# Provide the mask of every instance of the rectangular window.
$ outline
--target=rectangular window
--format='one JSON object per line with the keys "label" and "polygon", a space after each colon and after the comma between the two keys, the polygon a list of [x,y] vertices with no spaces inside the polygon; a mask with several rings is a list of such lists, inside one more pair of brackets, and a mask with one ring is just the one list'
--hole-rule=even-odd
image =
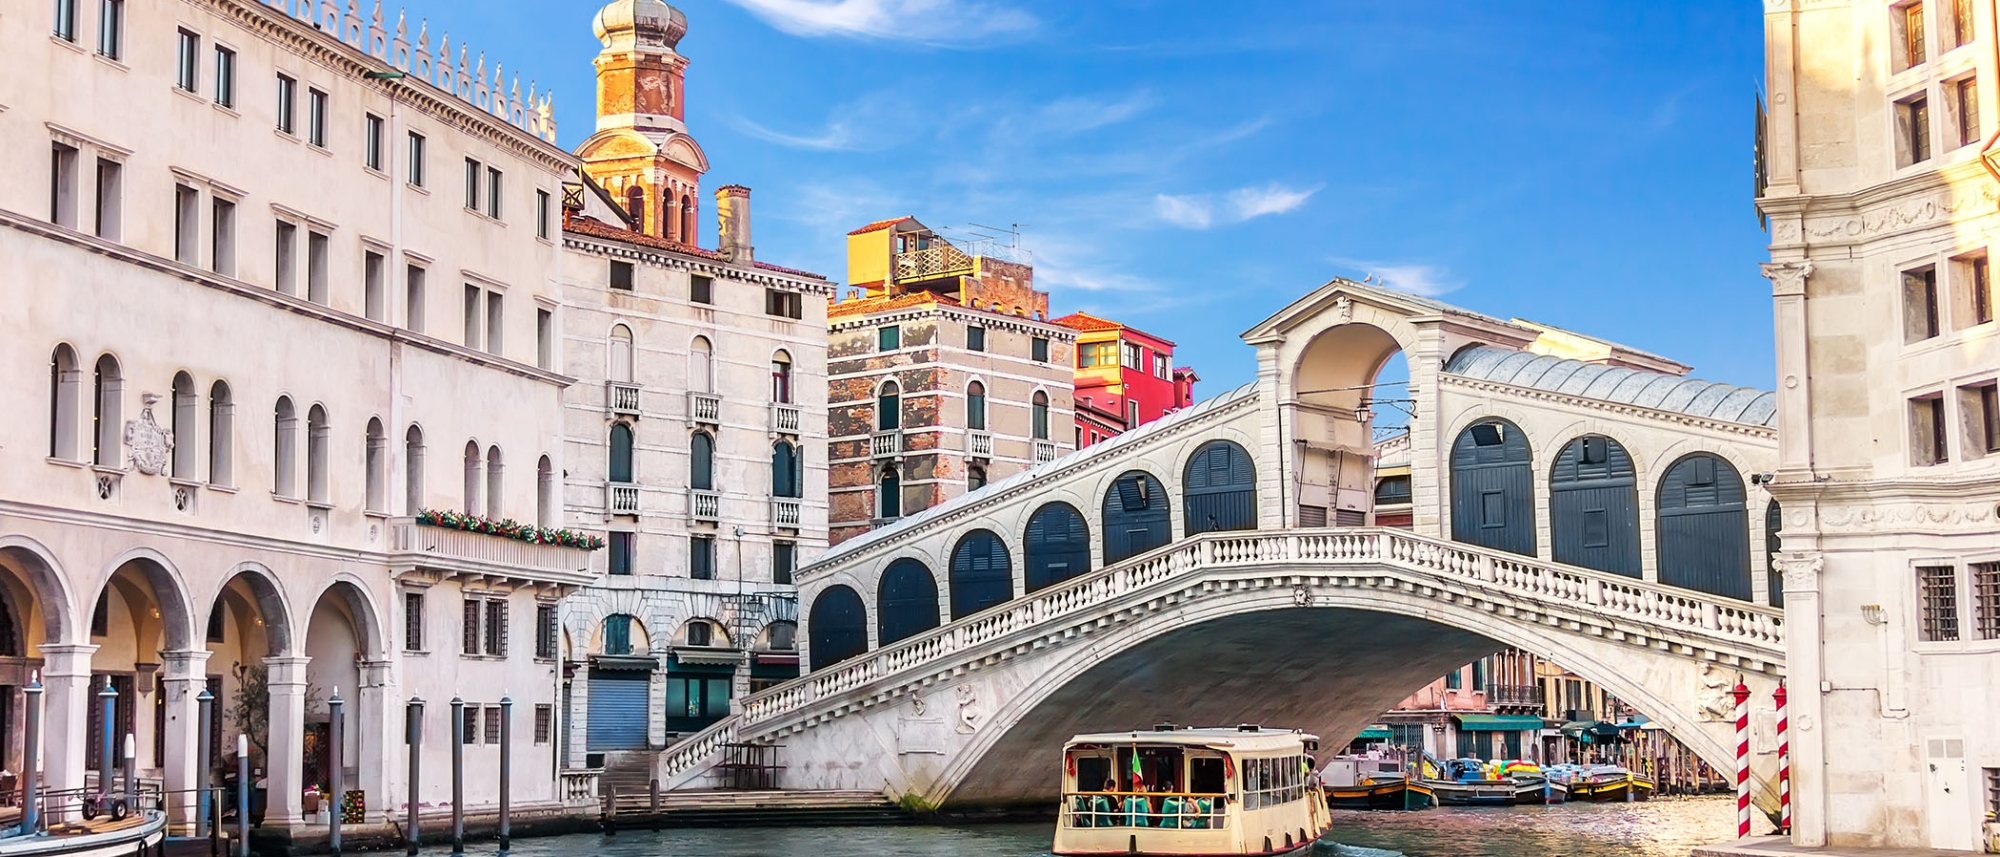
{"label": "rectangular window", "polygon": [[1914,343],[1938,336],[1940,332],[1940,317],[1936,281],[1936,268],[1927,267],[1902,273],[1905,339],[1906,343]]}
{"label": "rectangular window", "polygon": [[385,124],[383,118],[372,114],[366,114],[364,124],[364,164],[369,169],[379,171],[383,170],[384,142],[384,132]]}
{"label": "rectangular window", "polygon": [[1123,343],[1121,366],[1128,369],[1143,371],[1142,358],[1142,350],[1135,344]]}
{"label": "rectangular window", "polygon": [[76,148],[59,143],[52,143],[50,171],[50,223],[75,229],[77,223],[78,166],[80,155]]}
{"label": "rectangular window", "polygon": [[708,304],[713,304],[713,281],[711,277],[700,275],[691,275],[689,279],[689,299],[691,303]]}
{"label": "rectangular window", "polygon": [[97,51],[100,55],[113,60],[122,60],[124,12],[124,0],[99,0],[99,38]]}
{"label": "rectangular window", "polygon": [[550,743],[552,739],[553,723],[553,706],[546,704],[536,704],[534,711],[534,720],[533,743],[543,745]]}
{"label": "rectangular window", "polygon": [[766,311],[768,315],[793,319],[802,319],[802,297],[799,293],[773,289],[766,289]]}
{"label": "rectangular window", "polygon": [[198,212],[199,190],[185,185],[175,185],[174,251],[176,260],[189,265],[198,264],[198,237],[199,227]]}
{"label": "rectangular window", "polygon": [[691,536],[690,541],[690,576],[697,580],[714,580],[714,540],[707,536]]}
{"label": "rectangular window", "polygon": [[900,348],[900,327],[892,325],[883,327],[878,329],[878,351],[891,351]]}
{"label": "rectangular window", "polygon": [[1936,394],[1910,399],[1910,405],[1912,465],[1927,466],[1947,463],[1949,459],[1946,418],[1943,396]]}
{"label": "rectangular window", "polygon": [[1031,360],[1044,363],[1049,362],[1049,340],[1044,337],[1034,337],[1031,342]]}
{"label": "rectangular window", "polygon": [[1113,365],[1116,355],[1116,343],[1111,342],[1082,343],[1078,347],[1079,368],[1092,368]]}
{"label": "rectangular window", "polygon": [[181,28],[178,32],[177,46],[176,86],[183,91],[191,93],[196,92],[198,85],[198,63],[200,38],[197,34]]}
{"label": "rectangular window", "polygon": [[2000,388],[1993,380],[1982,384],[1958,387],[1958,402],[1963,437],[1962,448],[1964,459],[1973,460],[2000,453]]}
{"label": "rectangular window", "polygon": [[1930,158],[1930,120],[1927,98],[1921,94],[1898,102],[1895,106],[1896,121],[1898,166],[1905,167],[1924,162]]}
{"label": "rectangular window", "polygon": [[76,42],[76,23],[77,15],[76,0],[55,0],[54,7],[53,36],[72,43]]}
{"label": "rectangular window", "polygon": [[1974,324],[1983,324],[1993,320],[1993,290],[1988,259],[1984,254],[1971,261],[1971,315]]}
{"label": "rectangular window", "polygon": [[1975,627],[1978,638],[1988,640],[2000,639],[2000,562],[1972,563],[1970,570]]}
{"label": "rectangular window", "polygon": [[1986,794],[1986,811],[1989,816],[2000,816],[2000,768],[1984,768],[1983,772]]}
{"label": "rectangular window", "polygon": [[1169,380],[1171,372],[1171,358],[1167,353],[1155,350],[1152,354],[1153,373],[1158,379]]}
{"label": "rectangular window", "polygon": [[297,228],[294,224],[284,221],[276,221],[274,252],[275,261],[274,282],[277,290],[287,295],[296,294],[296,238]]}
{"label": "rectangular window", "polygon": [[460,738],[462,744],[474,744],[478,742],[478,733],[480,706],[467,704],[461,709],[460,718],[461,733]]}
{"label": "rectangular window", "polygon": [[501,720],[502,710],[498,705],[488,706],[483,709],[484,725],[484,743],[491,745],[496,745],[500,743]]}
{"label": "rectangular window", "polygon": [[504,326],[503,297],[499,292],[488,292],[486,302],[486,353],[498,355],[502,352]]}
{"label": "rectangular window", "polygon": [[981,326],[968,326],[966,330],[966,350],[982,352],[986,350],[986,329]]}
{"label": "rectangular window", "polygon": [[216,104],[226,108],[234,108],[235,90],[234,86],[236,53],[232,50],[217,45],[214,51],[215,55],[215,71],[214,100]]}
{"label": "rectangular window", "polygon": [[779,541],[773,543],[773,558],[772,583],[782,585],[792,585],[796,568],[796,543]]}
{"label": "rectangular window", "polygon": [[475,350],[479,349],[482,297],[482,292],[478,287],[467,284],[464,290],[463,319],[463,343],[467,348]]}
{"label": "rectangular window", "polygon": [[486,206],[486,214],[496,220],[501,218],[502,180],[502,172],[489,166],[486,170],[486,179],[487,183],[485,200]]}
{"label": "rectangular window", "polygon": [[1925,26],[1923,0],[1914,0],[1893,10],[1895,37],[1894,48],[1897,55],[1898,71],[1908,69],[1923,63],[1926,59]]}
{"label": "rectangular window", "polygon": [[537,348],[537,367],[544,369],[553,369],[554,349],[553,312],[544,308],[538,308],[536,314]]}
{"label": "rectangular window", "polygon": [[1953,85],[1954,100],[1957,113],[1957,136],[1956,145],[1961,146],[1975,144],[1983,139],[1979,109],[1977,77],[1968,77]]}
{"label": "rectangular window", "polygon": [[1973,10],[1973,0],[1946,0],[1950,6],[1952,18],[1952,35],[1954,46],[1963,46],[1972,42],[1975,37]]}
{"label": "rectangular window", "polygon": [[235,220],[236,206],[234,202],[218,199],[212,199],[211,269],[217,273],[226,276],[235,276]]}
{"label": "rectangular window", "polygon": [[556,606],[551,604],[539,604],[536,611],[536,622],[537,636],[535,657],[539,659],[554,659],[557,655],[559,631]]}
{"label": "rectangular window", "polygon": [[624,261],[612,260],[609,264],[608,284],[610,289],[630,291],[634,288],[635,268],[633,263]]}
{"label": "rectangular window", "polygon": [[329,268],[330,240],[327,235],[314,231],[309,231],[307,241],[306,280],[306,296],[308,300],[325,305],[329,302]]}
{"label": "rectangular window", "polygon": [[1976,252],[1957,257],[1950,261],[1949,308],[1950,329],[1958,330],[1992,321],[1992,291],[1988,255],[1984,249]]}
{"label": "rectangular window", "polygon": [[386,261],[383,254],[367,249],[364,253],[364,314],[366,318],[376,321],[386,321],[386,292],[385,275]]}
{"label": "rectangular window", "polygon": [[508,653],[508,644],[509,606],[506,601],[492,600],[485,603],[484,654],[504,658]]}
{"label": "rectangular window", "polygon": [[405,624],[404,647],[406,651],[423,651],[425,643],[424,632],[424,594],[416,592],[405,592],[403,599]]}
{"label": "rectangular window", "polygon": [[308,117],[308,144],[323,148],[327,146],[328,108],[328,96],[325,92],[309,88]]}
{"label": "rectangular window", "polygon": [[1918,579],[1921,640],[1929,642],[1946,642],[1959,640],[1956,569],[1948,565],[1920,566],[1916,569]]}
{"label": "rectangular window", "polygon": [[424,330],[425,322],[425,282],[426,270],[414,264],[406,267],[406,304],[405,327],[411,331],[420,332]]}
{"label": "rectangular window", "polygon": [[609,553],[609,573],[615,575],[630,575],[634,573],[635,545],[635,534],[630,532],[614,532],[609,533],[608,543]]}
{"label": "rectangular window", "polygon": [[538,238],[549,239],[551,235],[551,219],[550,195],[547,191],[537,189],[535,193],[535,210]]}
{"label": "rectangular window", "polygon": [[94,218],[94,232],[99,237],[115,241],[121,237],[122,227],[122,164],[101,158],[97,160],[96,175],[97,181]]}
{"label": "rectangular window", "polygon": [[462,639],[461,654],[466,655],[476,655],[480,653],[481,634],[482,602],[474,599],[466,599],[462,604]]}
{"label": "rectangular window", "polygon": [[281,73],[276,76],[276,128],[286,134],[295,134],[295,115],[296,81],[287,75]]}
{"label": "rectangular window", "polygon": [[480,209],[480,196],[482,173],[482,167],[479,162],[468,157],[465,162],[465,194],[464,207],[476,211]]}
{"label": "rectangular window", "polygon": [[421,188],[425,186],[425,136],[413,131],[408,134],[408,175],[407,180],[410,185]]}

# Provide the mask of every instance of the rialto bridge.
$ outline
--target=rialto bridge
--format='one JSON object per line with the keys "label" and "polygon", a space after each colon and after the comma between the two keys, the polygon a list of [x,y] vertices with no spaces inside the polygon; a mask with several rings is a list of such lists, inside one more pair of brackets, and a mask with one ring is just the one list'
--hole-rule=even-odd
{"label": "rialto bridge", "polygon": [[[1775,455],[1771,394],[1693,380],[1673,361],[1524,321],[1508,321],[1341,279],[1300,300],[1244,335],[1260,356],[1257,382],[844,543],[799,573],[808,675],[746,698],[736,714],[662,754],[656,771],[669,787],[701,785],[727,743],[780,744],[785,788],[869,788],[943,804],[995,804],[1047,798],[1056,790],[1055,749],[1068,734],[1154,724],[1258,722],[1306,727],[1337,745],[1408,693],[1451,668],[1509,645],[1548,657],[1641,709],[1716,767],[1733,767],[1734,730],[1727,690],[1741,679],[1764,701],[1783,675],[1784,625],[1768,563],[1774,510],[1753,484]],[[1411,530],[1375,525],[1372,414],[1384,400],[1375,379],[1396,352],[1409,360]],[[1756,773],[1768,801],[1776,759],[1760,755]]]}

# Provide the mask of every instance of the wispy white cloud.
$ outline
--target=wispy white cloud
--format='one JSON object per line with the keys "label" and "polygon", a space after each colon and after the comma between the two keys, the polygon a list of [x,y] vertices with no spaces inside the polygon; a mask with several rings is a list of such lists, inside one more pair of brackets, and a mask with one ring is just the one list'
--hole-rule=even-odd
{"label": "wispy white cloud", "polygon": [[826,36],[920,42],[934,44],[964,43],[989,36],[1021,33],[1037,27],[1038,19],[1024,11],[1010,6],[978,0],[729,0],[780,30],[794,35],[817,37]]}
{"label": "wispy white cloud", "polygon": [[1079,133],[1122,123],[1137,117],[1156,103],[1158,99],[1149,91],[1142,90],[1120,99],[1110,100],[1081,97],[1064,97],[1048,103],[1035,112],[1035,124],[1041,129],[1053,133]]}
{"label": "wispy white cloud", "polygon": [[1437,265],[1418,263],[1395,263],[1344,258],[1333,258],[1335,264],[1361,271],[1364,277],[1372,276],[1390,288],[1425,297],[1435,297],[1464,288],[1464,280],[1452,275],[1449,269]]}
{"label": "wispy white cloud", "polygon": [[1301,207],[1324,186],[1295,189],[1274,182],[1264,186],[1239,188],[1223,194],[1157,195],[1155,199],[1156,212],[1163,221],[1184,228],[1202,230],[1221,224],[1237,223],[1260,217],[1291,212]]}
{"label": "wispy white cloud", "polygon": [[906,139],[918,130],[917,108],[907,97],[894,91],[882,91],[869,94],[834,107],[824,125],[814,130],[795,132],[776,129],[739,115],[723,117],[733,129],[750,137],[795,149],[822,151],[863,151],[884,149]]}

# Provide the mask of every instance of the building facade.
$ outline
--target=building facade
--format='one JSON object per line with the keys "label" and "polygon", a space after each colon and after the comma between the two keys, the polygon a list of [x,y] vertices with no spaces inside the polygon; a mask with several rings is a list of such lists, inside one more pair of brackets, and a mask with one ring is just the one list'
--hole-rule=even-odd
{"label": "building facade", "polygon": [[1769,219],[1780,406],[1778,463],[1769,489],[1782,506],[1781,554],[1788,624],[1795,839],[1801,843],[1971,849],[2000,837],[1991,819],[2000,808],[2000,517],[2000,404],[1990,256],[2000,222],[1992,130],[1996,38],[1992,4],[1967,0],[1822,3],[1766,3],[1768,118],[1761,129],[1760,209]]}
{"label": "building facade", "polygon": [[[12,307],[1,324],[11,388],[38,399],[37,416],[0,425],[0,602],[0,708],[7,768],[21,765],[23,687],[39,672],[47,703],[45,772],[51,789],[79,788],[105,728],[135,737],[141,774],[187,790],[245,734],[269,794],[264,826],[294,831],[307,821],[304,796],[329,785],[328,703],[338,696],[348,717],[340,762],[373,823],[397,814],[406,796],[405,700],[421,696],[425,766],[446,770],[458,698],[470,771],[497,771],[503,694],[511,699],[515,806],[557,802],[557,601],[587,579],[591,538],[559,529],[562,445],[556,199],[576,160],[555,146],[547,100],[450,63],[425,32],[309,8],[231,0],[177,3],[54,3],[0,17],[0,44],[14,65],[37,70],[0,87],[0,146],[19,167],[0,180],[0,242]],[[197,759],[198,694],[215,695],[214,757]],[[496,803],[497,777],[468,777],[467,803]],[[113,723],[92,714],[105,687],[118,694]],[[420,801],[449,801],[448,781],[425,781]]]}
{"label": "building facade", "polygon": [[1048,322],[1048,294],[1034,288],[1032,266],[991,256],[968,254],[910,217],[872,223],[849,234],[849,278],[860,294],[828,308],[827,366],[829,537],[833,544],[1053,459],[1075,448],[1061,428],[1072,423],[1074,329]]}
{"label": "building facade", "polygon": [[1199,379],[1191,368],[1173,366],[1174,343],[1114,321],[1081,312],[1057,318],[1054,323],[1077,330],[1075,385],[1075,445],[1081,449],[1193,404],[1193,386]]}
{"label": "building facade", "polygon": [[[565,397],[564,423],[568,461],[564,503],[571,526],[603,531],[608,547],[592,564],[597,581],[566,603],[563,621],[568,663],[563,686],[573,729],[562,740],[571,767],[633,772],[621,788],[645,787],[656,751],[726,716],[749,691],[797,675],[795,567],[826,548],[826,309],[833,285],[821,277],[756,261],[750,241],[750,190],[734,185],[717,189],[720,249],[701,249],[692,224],[662,224],[647,211],[693,216],[693,205],[664,205],[660,187],[690,198],[700,192],[701,166],[685,156],[699,151],[682,123],[679,42],[687,21],[663,4],[620,0],[598,14],[599,131],[579,149],[585,166],[568,191],[563,231],[566,371],[578,380]],[[620,92],[672,96],[671,111],[631,111]],[[615,143],[639,160],[602,160]]]}

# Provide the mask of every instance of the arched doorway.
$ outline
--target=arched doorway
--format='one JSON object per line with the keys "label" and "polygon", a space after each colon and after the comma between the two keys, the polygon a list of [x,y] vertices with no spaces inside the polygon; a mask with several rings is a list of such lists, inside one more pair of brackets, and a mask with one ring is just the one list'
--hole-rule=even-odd
{"label": "arched doorway", "polygon": [[1747,601],[1751,600],[1746,495],[1744,484],[1734,467],[1718,456],[1697,452],[1677,460],[1662,476],[1658,496],[1657,550],[1661,583]]}
{"label": "arched doorway", "polygon": [[[166,767],[161,736],[166,727],[165,676],[160,667],[171,654],[185,652],[193,647],[188,599],[178,577],[163,558],[149,553],[122,561],[94,597],[89,628],[90,642],[99,647],[91,656],[87,743],[84,749],[86,770],[97,770],[103,763],[106,728],[111,729],[111,764],[121,768],[126,762],[123,736],[132,735],[141,773],[156,776]],[[113,722],[106,724],[99,695],[106,686],[116,693]]]}
{"label": "arched doorway", "polygon": [[[317,787],[321,794],[330,794],[332,761],[329,700],[338,690],[348,719],[340,755],[347,788],[366,787],[361,760],[379,758],[379,731],[356,727],[388,716],[387,701],[364,693],[364,679],[364,672],[385,660],[380,642],[380,623],[369,594],[353,581],[339,578],[320,592],[306,618],[303,645],[297,650],[308,658],[301,669],[292,658],[273,658],[268,673],[272,735],[270,777],[273,818],[284,819],[300,812],[299,796],[308,787]],[[288,727],[300,729],[295,738],[284,733]],[[300,766],[295,772],[287,767],[294,758]]]}
{"label": "arched doorway", "polygon": [[611,614],[601,622],[588,676],[586,750],[591,753],[639,751],[648,749],[651,677],[658,664],[652,656],[649,632],[637,618],[628,614]]}
{"label": "arched doorway", "polygon": [[851,588],[844,585],[835,585],[821,592],[814,600],[808,619],[808,632],[810,643],[809,670],[823,669],[866,652],[868,647],[865,623],[865,607],[859,595]]}
{"label": "arched doorway", "polygon": [[1297,490],[1282,498],[1287,520],[1303,527],[1366,525],[1373,509],[1378,458],[1401,438],[1406,459],[1409,421],[1416,408],[1409,393],[1410,371],[1399,340],[1388,330],[1354,318],[1360,310],[1373,308],[1344,294],[1329,301],[1336,323],[1314,336],[1302,351],[1292,379],[1292,402],[1281,406],[1289,415],[1280,428],[1282,441],[1293,457],[1288,468]]}
{"label": "arched doorway", "polygon": [[1129,471],[1116,478],[1105,494],[1102,507],[1103,563],[1110,565],[1165,545],[1170,541],[1170,504],[1160,480],[1143,471]]}
{"label": "arched doorway", "polygon": [[[20,691],[44,665],[42,645],[62,640],[65,632],[76,632],[76,621],[70,614],[61,576],[39,545],[0,543],[0,606],[4,606],[7,626],[0,630],[0,770],[21,771],[25,748],[24,700]],[[45,698],[50,716],[62,716],[64,709],[58,708],[59,680],[45,675],[44,684],[51,687]],[[63,760],[58,757],[59,748],[50,745],[45,767],[53,784],[61,772]]]}
{"label": "arched doorway", "polygon": [[[265,659],[286,653],[291,647],[290,613],[272,578],[262,568],[244,568],[231,577],[210,604],[204,620],[204,646],[209,653],[198,686],[213,697],[209,735],[210,757],[194,760],[197,766],[205,765],[218,784],[233,767],[236,736],[245,735],[257,759],[266,758],[270,746],[268,676]],[[245,697],[246,684],[253,696]],[[181,751],[169,745],[168,753]],[[192,755],[196,748],[184,749]]]}
{"label": "arched doorway", "polygon": [[1586,567],[1637,578],[1642,576],[1636,472],[1630,454],[1615,440],[1598,434],[1572,439],[1557,455],[1550,474],[1550,522],[1553,557],[1556,562]]}
{"label": "arched doorway", "polygon": [[1083,515],[1070,504],[1058,501],[1044,504],[1030,517],[1025,534],[1024,582],[1026,592],[1034,592],[1091,571],[1088,523]]}
{"label": "arched doorway", "polygon": [[1011,599],[1013,593],[1011,563],[1007,548],[999,536],[987,530],[976,530],[962,536],[953,550],[949,573],[951,616],[955,620]]}
{"label": "arched doorway", "polygon": [[1489,419],[1464,428],[1457,437],[1450,456],[1452,539],[1527,556],[1536,556],[1533,485],[1531,467],[1532,453],[1526,434],[1508,420]]}
{"label": "arched doorway", "polygon": [[1217,440],[1203,444],[1189,459],[1185,468],[1183,488],[1184,494],[1185,535],[1190,536],[1205,532],[1256,529],[1257,521],[1255,464],[1246,450],[1232,441]]}
{"label": "arched doorway", "polygon": [[877,591],[878,603],[877,623],[878,645],[886,646],[937,627],[940,623],[937,587],[932,573],[922,562],[911,558],[901,558],[891,563],[881,576]]}

